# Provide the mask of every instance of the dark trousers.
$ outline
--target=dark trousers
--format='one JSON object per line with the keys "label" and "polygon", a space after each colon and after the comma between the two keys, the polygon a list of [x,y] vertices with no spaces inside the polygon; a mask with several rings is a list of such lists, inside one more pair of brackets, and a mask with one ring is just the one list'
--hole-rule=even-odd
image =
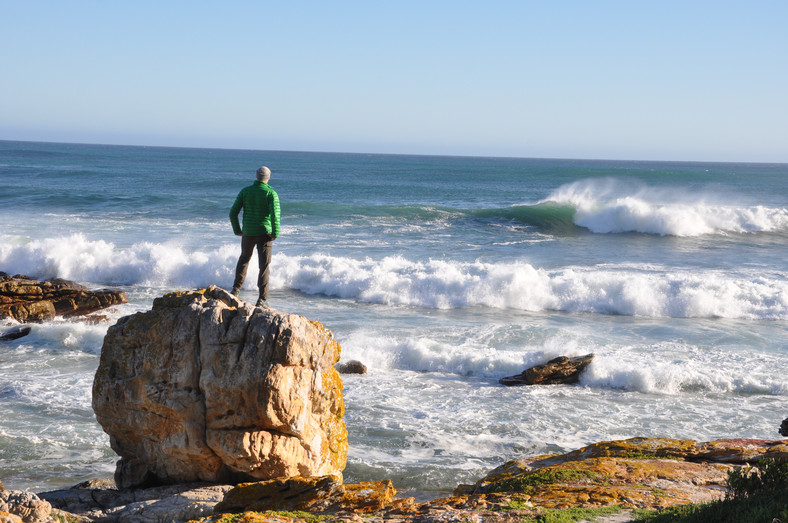
{"label": "dark trousers", "polygon": [[269,235],[251,236],[242,236],[242,251],[236,267],[236,273],[233,288],[240,289],[244,282],[248,266],[255,248],[257,248],[259,267],[258,285],[260,298],[268,300],[269,269],[272,253],[272,240]]}

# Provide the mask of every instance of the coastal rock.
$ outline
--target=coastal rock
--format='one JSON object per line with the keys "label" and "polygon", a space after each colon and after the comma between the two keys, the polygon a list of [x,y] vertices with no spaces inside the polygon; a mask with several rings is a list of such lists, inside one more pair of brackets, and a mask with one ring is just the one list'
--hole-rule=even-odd
{"label": "coastal rock", "polygon": [[122,318],[107,331],[93,388],[93,407],[100,424],[110,436],[110,445],[121,457],[114,477],[119,488],[147,485],[204,481],[228,484],[287,476],[340,476],[346,462],[347,442],[341,380],[334,367],[342,350],[332,334],[319,323],[268,308],[256,308],[215,286],[197,291],[171,293],[154,300],[152,310]]}
{"label": "coastal rock", "polygon": [[786,418],[782,423],[778,433],[786,437],[788,437],[788,418]]}
{"label": "coastal rock", "polygon": [[29,334],[32,330],[29,325],[20,325],[7,330],[0,337],[0,341],[9,341],[21,338]]}
{"label": "coastal rock", "polygon": [[[26,523],[45,523],[50,521],[50,517],[52,510],[50,503],[41,499],[35,494],[30,492],[9,490],[0,490],[0,514],[1,516],[4,512],[17,517]],[[13,518],[8,518],[9,521],[14,521]]]}
{"label": "coastal rock", "polygon": [[357,360],[349,360],[351,361],[338,363],[335,367],[340,374],[367,374],[367,368],[364,364]]}
{"label": "coastal rock", "polygon": [[281,478],[260,482],[240,484],[227,492],[223,501],[215,507],[215,514],[253,511],[280,510],[291,511],[304,511],[320,513],[372,513],[380,510],[392,503],[396,492],[390,480],[367,482],[343,485],[340,478],[333,476],[327,476],[316,478]]}
{"label": "coastal rock", "polygon": [[586,354],[588,355],[571,358],[566,356],[562,356],[551,360],[546,364],[529,368],[518,375],[502,378],[498,382],[507,386],[545,384],[567,384],[578,383],[581,372],[592,362],[594,354]]}
{"label": "coastal rock", "polygon": [[633,438],[628,440],[601,442],[565,454],[533,457],[510,461],[494,470],[474,485],[460,487],[455,493],[459,495],[476,495],[506,492],[519,493],[535,506],[557,508],[619,505],[630,508],[659,509],[678,504],[707,502],[722,499],[725,495],[728,472],[744,463],[755,463],[764,458],[779,459],[788,449],[781,441],[736,439],[705,442],[659,438]]}
{"label": "coastal rock", "polygon": [[96,488],[78,485],[69,489],[46,492],[38,495],[45,499],[55,508],[88,521],[111,521],[135,523],[157,523],[163,521],[174,523],[183,523],[212,514],[214,508],[232,487],[231,485],[191,484],[184,484],[142,489],[118,490],[114,488],[100,487]]}
{"label": "coastal rock", "polygon": [[0,271],[0,318],[12,318],[20,323],[41,322],[59,316],[69,317],[88,314],[112,306],[128,302],[126,294],[120,291],[104,289],[93,291],[73,282],[57,278],[44,281],[37,281],[23,275],[10,276]]}

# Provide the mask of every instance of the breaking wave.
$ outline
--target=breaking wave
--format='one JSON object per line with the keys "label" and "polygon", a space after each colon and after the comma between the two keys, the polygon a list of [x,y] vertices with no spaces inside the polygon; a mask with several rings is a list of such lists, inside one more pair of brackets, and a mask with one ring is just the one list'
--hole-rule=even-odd
{"label": "breaking wave", "polygon": [[571,206],[574,210],[574,223],[596,233],[614,233],[631,232],[686,237],[714,234],[768,232],[788,232],[788,208],[777,208],[760,205],[744,206],[717,201],[716,197],[700,193],[690,193],[677,189],[647,187],[614,179],[595,179],[578,181],[560,187],[544,200],[543,204],[550,202],[559,206]]}
{"label": "breaking wave", "polygon": [[[493,263],[440,260],[414,261],[401,256],[360,259],[322,254],[303,256],[275,252],[272,263],[271,288],[336,297],[369,303],[442,309],[481,307],[530,311],[557,311],[652,317],[757,319],[762,320],[788,319],[788,275],[778,272],[768,274],[714,270],[689,270],[639,264],[557,268],[548,270],[523,262]],[[35,278],[59,277],[104,285],[192,288],[214,284],[225,287],[231,284],[237,257],[237,245],[226,244],[209,251],[190,251],[176,244],[142,242],[122,249],[109,242],[88,240],[81,233],[69,236],[22,242],[4,241],[0,244],[0,270],[13,274],[27,270]],[[246,285],[252,288],[257,277],[251,265]]]}

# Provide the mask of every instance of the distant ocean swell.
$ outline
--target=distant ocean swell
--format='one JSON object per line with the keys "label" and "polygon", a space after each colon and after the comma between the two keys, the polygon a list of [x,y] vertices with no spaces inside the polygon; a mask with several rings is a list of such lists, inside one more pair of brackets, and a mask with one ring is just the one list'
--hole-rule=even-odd
{"label": "distant ocean swell", "polygon": [[[713,270],[684,270],[638,264],[544,269],[525,263],[491,263],[444,260],[415,261],[399,256],[360,259],[322,254],[299,256],[278,252],[273,256],[272,289],[287,289],[372,303],[444,309],[479,307],[533,311],[561,311],[649,317],[714,318],[773,320],[788,319],[788,275],[774,271],[767,275]],[[25,272],[36,278],[60,277],[106,285],[191,288],[215,284],[227,286],[231,281],[237,256],[237,245],[227,243],[212,251],[188,251],[179,245],[144,242],[120,249],[110,242],[88,240],[80,233],[71,236],[30,241],[5,236],[0,244],[0,266],[7,272]],[[256,270],[252,266],[246,285],[252,289]]]}
{"label": "distant ocean swell", "polygon": [[595,233],[612,233],[633,232],[671,236],[687,237],[717,234],[767,232],[788,232],[788,208],[772,208],[759,205],[751,206],[727,203],[718,195],[668,188],[646,187],[611,179],[603,180],[584,180],[564,185],[553,192],[543,203],[552,203],[558,206],[571,206],[574,210],[574,223]]}
{"label": "distant ocean swell", "polygon": [[609,180],[586,180],[562,186],[538,203],[495,208],[469,209],[419,205],[341,206],[326,204],[294,204],[288,210],[298,216],[318,215],[349,219],[356,217],[371,219],[387,218],[417,223],[451,222],[465,219],[512,222],[535,227],[549,233],[561,235],[586,230],[596,234],[636,233],[683,237],[693,237],[715,234],[770,233],[788,233],[788,208],[777,208],[760,205],[745,205],[728,203],[718,196],[703,193],[691,194],[684,190],[635,186]]}

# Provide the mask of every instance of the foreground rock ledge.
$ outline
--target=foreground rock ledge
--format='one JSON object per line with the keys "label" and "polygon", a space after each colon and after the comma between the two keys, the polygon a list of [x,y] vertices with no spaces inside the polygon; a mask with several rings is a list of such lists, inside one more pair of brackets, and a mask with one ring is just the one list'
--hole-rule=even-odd
{"label": "foreground rock ledge", "polygon": [[127,295],[120,291],[105,289],[92,291],[83,286],[71,281],[60,279],[52,279],[44,281],[38,281],[23,275],[10,276],[0,271],[0,318],[11,318],[21,323],[46,321],[58,316],[70,317],[89,314],[102,309],[127,302]]}
{"label": "foreground rock ledge", "polygon": [[[528,457],[510,461],[494,470],[475,484],[459,486],[453,496],[417,503],[412,498],[396,499],[394,486],[389,480],[347,484],[335,477],[290,477],[236,485],[185,485],[121,491],[98,485],[81,485],[71,489],[38,494],[53,507],[79,516],[81,521],[157,521],[184,522],[203,516],[198,521],[205,523],[228,522],[227,513],[247,513],[237,521],[254,522],[301,522],[307,519],[264,513],[270,510],[301,510],[336,521],[397,522],[411,521],[434,522],[458,521],[509,522],[535,516],[544,508],[621,506],[623,510],[664,508],[669,506],[723,499],[728,470],[765,459],[788,460],[788,441],[738,439],[703,442],[662,438],[633,438],[628,440],[599,442],[568,453]],[[27,505],[12,510],[28,510]]]}
{"label": "foreground rock ledge", "polygon": [[114,478],[118,487],[195,482],[235,483],[287,476],[340,476],[346,463],[347,443],[341,380],[333,365],[339,361],[341,348],[331,332],[319,323],[268,308],[256,308],[215,286],[197,291],[171,293],[155,300],[151,311],[122,318],[107,331],[93,388],[93,407],[100,424],[109,435],[111,447],[121,456]]}

